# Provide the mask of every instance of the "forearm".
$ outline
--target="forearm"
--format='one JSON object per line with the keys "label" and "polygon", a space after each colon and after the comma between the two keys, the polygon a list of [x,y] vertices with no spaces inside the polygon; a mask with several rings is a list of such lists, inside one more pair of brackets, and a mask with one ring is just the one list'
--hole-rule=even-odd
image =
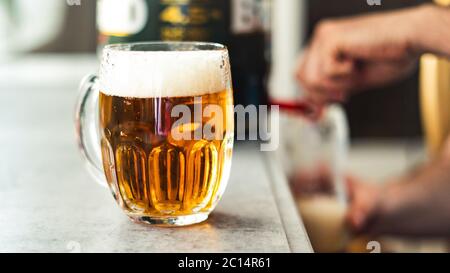
{"label": "forearm", "polygon": [[371,224],[374,233],[385,234],[420,236],[437,236],[450,237],[450,167],[448,163],[440,161],[426,168],[411,181],[405,180],[405,182],[391,185],[387,187],[380,201],[378,213],[373,219]]}
{"label": "forearm", "polygon": [[412,27],[411,32],[411,44],[414,50],[420,53],[432,53],[445,56],[450,57],[450,7],[443,7],[432,4],[426,4],[416,8],[414,19],[410,23]]}

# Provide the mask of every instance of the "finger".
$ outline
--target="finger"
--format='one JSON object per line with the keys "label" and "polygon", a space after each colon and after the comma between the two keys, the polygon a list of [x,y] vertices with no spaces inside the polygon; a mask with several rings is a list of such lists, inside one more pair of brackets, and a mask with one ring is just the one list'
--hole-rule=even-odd
{"label": "finger", "polygon": [[311,104],[320,108],[324,107],[329,101],[328,95],[325,93],[316,89],[307,87],[307,88],[304,89],[304,99],[310,102]]}
{"label": "finger", "polygon": [[346,219],[348,226],[354,233],[358,233],[363,230],[364,224],[364,216],[362,212],[356,207],[352,206],[350,206],[347,212]]}
{"label": "finger", "polygon": [[357,233],[361,232],[364,228],[366,220],[364,219],[366,219],[364,211],[359,208],[360,207],[355,206],[351,205],[353,206],[350,206],[346,216],[346,221],[348,225],[353,232]]}
{"label": "finger", "polygon": [[326,94],[317,89],[313,77],[314,72],[311,72],[312,69],[310,63],[310,59],[309,55],[310,50],[306,50],[305,53],[301,59],[298,71],[296,75],[298,83],[304,93],[306,100],[315,105],[321,105],[325,103],[327,99]]}
{"label": "finger", "polygon": [[306,98],[316,105],[323,106],[330,103],[339,102],[343,102],[347,99],[347,93],[348,92],[337,89],[328,88],[324,88],[321,86],[311,86],[305,85],[304,91],[305,97]]}
{"label": "finger", "polygon": [[299,56],[297,60],[297,64],[295,73],[295,77],[299,85],[301,86],[304,84],[303,82],[305,78],[306,69],[307,61],[309,54],[309,47],[308,47],[303,50],[303,51]]}
{"label": "finger", "polygon": [[[331,77],[323,73],[320,64],[321,61],[316,52],[321,50],[316,46],[305,51],[305,55],[301,58],[298,71],[296,75],[299,85],[305,88],[307,92],[312,93],[312,91],[321,93],[323,94],[318,96],[312,95],[311,96],[314,101],[333,102],[340,102],[344,101],[349,91],[352,90],[355,80],[353,80],[353,74],[340,75],[336,74]],[[348,66],[351,70],[352,65],[343,65]],[[349,71],[349,68],[343,68]]]}
{"label": "finger", "polygon": [[357,232],[363,229],[365,225],[366,221],[371,209],[372,200],[370,200],[370,196],[367,191],[370,191],[366,184],[361,181],[355,177],[351,176],[347,176],[346,179],[347,188],[349,196],[350,204],[349,209],[347,213],[347,220],[353,230]]}
{"label": "finger", "polygon": [[351,74],[354,70],[354,62],[350,60],[343,60],[341,61],[333,59],[327,59],[324,64],[323,66],[323,70],[324,74],[328,77],[340,77],[345,76]]}
{"label": "finger", "polygon": [[353,60],[344,56],[337,51],[337,49],[326,49],[329,51],[322,55],[324,58],[322,68],[323,73],[328,77],[332,78],[337,77],[344,77],[352,74],[355,68],[355,65]]}

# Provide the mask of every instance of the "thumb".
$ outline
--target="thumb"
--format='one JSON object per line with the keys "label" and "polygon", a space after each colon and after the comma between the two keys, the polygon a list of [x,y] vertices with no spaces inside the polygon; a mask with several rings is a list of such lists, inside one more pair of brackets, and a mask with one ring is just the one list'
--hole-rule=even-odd
{"label": "thumb", "polygon": [[349,195],[350,204],[347,213],[347,220],[351,229],[352,229],[356,232],[362,231],[373,209],[373,204],[375,203],[373,191],[374,193],[375,189],[369,183],[365,183],[354,177],[348,176],[346,179],[347,188]]}

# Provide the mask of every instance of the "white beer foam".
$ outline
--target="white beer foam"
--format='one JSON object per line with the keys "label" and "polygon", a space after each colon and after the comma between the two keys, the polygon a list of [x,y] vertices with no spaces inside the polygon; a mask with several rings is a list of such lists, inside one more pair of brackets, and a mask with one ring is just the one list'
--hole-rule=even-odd
{"label": "white beer foam", "polygon": [[123,51],[111,49],[105,49],[103,52],[103,59],[100,71],[100,89],[102,93],[113,96],[143,98],[166,97],[197,96],[219,92],[225,90],[230,83],[229,66],[228,59],[225,52],[220,50],[202,51]]}

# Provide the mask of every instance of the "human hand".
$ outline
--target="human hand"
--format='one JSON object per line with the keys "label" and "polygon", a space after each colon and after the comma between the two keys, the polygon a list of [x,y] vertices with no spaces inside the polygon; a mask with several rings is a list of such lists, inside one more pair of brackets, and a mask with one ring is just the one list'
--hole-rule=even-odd
{"label": "human hand", "polygon": [[325,20],[319,24],[314,33],[312,40],[300,59],[296,74],[299,84],[303,86],[309,98],[319,104],[334,101],[342,101],[353,92],[385,85],[399,80],[408,75],[414,70],[421,52],[416,46],[415,40],[418,33],[414,26],[420,23],[422,8],[413,8],[399,11],[361,16],[342,19]]}
{"label": "human hand", "polygon": [[349,201],[349,206],[347,214],[347,221],[351,229],[355,232],[360,232],[364,230],[369,224],[369,220],[374,217],[374,215],[378,214],[379,204],[381,201],[381,196],[383,191],[382,187],[362,180],[352,176],[347,177],[347,189]]}

